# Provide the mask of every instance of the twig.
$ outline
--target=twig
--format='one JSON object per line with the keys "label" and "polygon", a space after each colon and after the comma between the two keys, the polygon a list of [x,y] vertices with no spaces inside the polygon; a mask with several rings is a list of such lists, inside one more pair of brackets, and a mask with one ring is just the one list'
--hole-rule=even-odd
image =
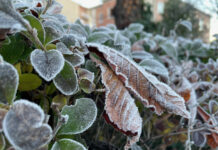
{"label": "twig", "polygon": [[61,126],[67,122],[67,118],[65,116],[61,115],[61,113],[60,112],[57,104],[52,104],[52,106],[51,106],[55,113],[57,114],[58,118],[58,122],[55,128],[54,128],[51,140],[55,137],[57,133]]}
{"label": "twig", "polygon": [[[165,136],[172,136],[182,134],[188,133],[189,132],[186,130],[184,131],[180,131],[178,132],[165,134],[152,137],[151,139],[153,140],[164,137]],[[192,129],[189,131],[190,133],[195,132],[196,132],[204,130],[209,130],[208,127],[202,127],[200,128]],[[215,126],[210,126],[213,127]]]}

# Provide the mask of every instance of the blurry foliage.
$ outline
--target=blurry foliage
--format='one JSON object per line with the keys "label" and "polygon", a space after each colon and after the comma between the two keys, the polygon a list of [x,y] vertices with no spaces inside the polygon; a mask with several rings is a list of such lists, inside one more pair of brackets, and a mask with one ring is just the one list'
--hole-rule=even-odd
{"label": "blurry foliage", "polygon": [[[10,149],[14,148],[24,150],[45,149],[54,150],[77,149],[86,150],[84,149],[97,150],[106,149],[110,150],[122,149],[126,143],[126,135],[129,140],[135,136],[131,131],[123,129],[135,124],[127,119],[110,122],[113,117],[121,118],[117,114],[110,118],[106,117],[117,111],[121,112],[121,116],[128,114],[142,118],[141,128],[134,129],[139,131],[142,127],[141,137],[137,143],[132,143],[131,149],[169,149],[200,149],[205,150],[218,148],[218,131],[217,127],[218,117],[218,36],[215,34],[216,40],[207,45],[200,39],[183,38],[177,28],[181,25],[186,30],[194,30],[194,26],[184,17],[173,20],[170,25],[171,34],[167,37],[159,34],[153,34],[144,30],[152,31],[153,27],[152,21],[150,28],[148,23],[141,21],[144,25],[137,23],[130,24],[125,28],[120,30],[114,25],[96,28],[91,28],[78,20],[73,24],[68,22],[64,16],[60,14],[61,6],[55,1],[48,1],[42,4],[40,0],[7,0],[0,0],[0,103],[0,126],[1,134],[0,145],[1,149]],[[140,84],[146,85],[147,98],[150,103],[153,99],[154,104],[150,104],[156,110],[148,109],[139,101],[134,101],[131,97],[134,93],[129,94],[125,106],[135,107],[134,111],[126,112],[131,109],[121,107],[106,107],[105,103],[111,101],[105,98],[105,93],[115,98],[118,91],[111,92],[115,87],[106,85],[115,81],[120,82],[120,87],[128,93],[131,88],[126,88],[126,83],[130,86],[134,85],[135,73],[140,71],[147,74],[136,81],[148,80]],[[121,75],[117,75],[116,66],[125,71],[127,63],[129,67],[129,82],[124,83]],[[113,79],[106,84],[104,75],[106,69]],[[166,112],[159,116],[157,107],[162,111],[166,110],[181,115],[179,116]],[[150,19],[151,13],[148,6],[147,13],[141,15],[145,18]],[[119,64],[122,59],[128,60],[126,64]],[[107,108],[115,109],[111,113],[106,112]],[[140,88],[135,87],[136,91],[141,95]],[[119,59],[113,61],[115,53]],[[184,118],[190,113],[192,116],[188,119]],[[98,68],[96,63],[105,67]],[[169,90],[167,94],[162,92]],[[130,71],[136,69],[134,73]],[[178,21],[178,19],[186,19]]]}

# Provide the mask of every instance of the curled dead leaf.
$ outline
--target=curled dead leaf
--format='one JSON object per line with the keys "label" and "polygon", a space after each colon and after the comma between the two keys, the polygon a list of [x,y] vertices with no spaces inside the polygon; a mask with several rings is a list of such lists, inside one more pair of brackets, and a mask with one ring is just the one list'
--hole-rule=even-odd
{"label": "curled dead leaf", "polygon": [[91,55],[92,60],[97,63],[100,68],[102,72],[101,76],[102,78],[102,82],[105,86],[106,90],[105,97],[105,119],[120,131],[128,135],[132,136],[125,146],[125,150],[130,148],[132,144],[136,143],[138,141],[141,134],[142,124],[142,120],[139,114],[138,109],[135,104],[133,99],[129,93],[127,89],[120,79],[118,77],[109,67],[99,60],[98,60],[92,56]]}
{"label": "curled dead leaf", "polygon": [[119,52],[111,48],[105,46],[94,44],[88,44],[89,51],[97,53],[106,60],[109,65],[116,75],[124,84],[127,89],[148,108],[154,108],[156,114],[161,115],[164,111],[165,109],[175,114],[182,116],[186,118],[190,118],[190,114],[189,113],[186,109],[184,99],[180,96],[167,85],[161,82],[154,76],[147,72],[138,65],[133,61]]}

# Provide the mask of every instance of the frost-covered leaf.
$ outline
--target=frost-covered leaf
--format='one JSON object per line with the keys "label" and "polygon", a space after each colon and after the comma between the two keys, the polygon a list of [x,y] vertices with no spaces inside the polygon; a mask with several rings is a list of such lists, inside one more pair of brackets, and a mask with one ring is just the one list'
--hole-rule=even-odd
{"label": "frost-covered leaf", "polygon": [[2,124],[5,116],[8,111],[8,110],[0,108],[0,131],[2,132],[3,131],[3,127]]}
{"label": "frost-covered leaf", "polygon": [[45,39],[45,45],[50,43],[60,38],[62,34],[58,31],[53,28],[49,27],[44,27],[46,36]]}
{"label": "frost-covered leaf", "polygon": [[15,29],[22,30],[24,29],[19,21],[21,16],[19,15],[21,14],[17,13],[12,4],[12,0],[0,0],[0,29]]}
{"label": "frost-covered leaf", "polygon": [[15,98],[16,93],[17,91],[19,80],[18,72],[17,71],[12,65],[8,63],[3,61],[3,59],[0,54],[0,102],[7,103],[11,104]]}
{"label": "frost-covered leaf", "polygon": [[86,150],[86,148],[80,143],[71,139],[61,139],[54,143],[51,149],[52,150]]}
{"label": "frost-covered leaf", "polygon": [[19,77],[19,83],[18,90],[21,91],[30,91],[36,89],[42,84],[42,80],[35,74],[29,73],[25,73],[27,74],[21,74]]}
{"label": "frost-covered leaf", "polygon": [[61,112],[62,115],[68,115],[69,117],[67,124],[63,125],[59,131],[58,134],[60,135],[65,134],[69,135],[82,133],[83,132],[87,130],[94,122],[96,118],[97,114],[97,109],[96,105],[92,99],[86,98],[79,98],[81,99],[77,99],[75,105],[68,106],[64,106]]}
{"label": "frost-covered leaf", "polygon": [[94,77],[95,77],[93,72],[90,72],[89,70],[81,68],[80,67],[77,71],[79,79],[87,79],[91,81],[92,83],[94,81]]}
{"label": "frost-covered leaf", "polygon": [[128,31],[129,31],[133,33],[139,33],[143,31],[144,26],[141,24],[137,23],[133,23],[128,26]]}
{"label": "frost-covered leaf", "polygon": [[163,64],[158,61],[154,59],[146,59],[142,60],[139,64],[141,66],[146,70],[149,72],[157,74],[163,76],[165,78],[169,78],[169,74],[167,69]]}
{"label": "frost-covered leaf", "polygon": [[149,59],[153,59],[153,55],[145,51],[136,51],[132,52],[132,58],[138,60]]}
{"label": "frost-covered leaf", "polygon": [[0,48],[0,55],[2,55],[5,61],[6,61],[12,64],[17,63],[17,61],[21,59],[21,58],[24,53],[25,49],[25,42],[21,35],[17,34],[13,36],[11,36],[9,37],[10,43],[8,44],[5,40],[2,44]]}
{"label": "frost-covered leaf", "polygon": [[177,60],[177,54],[178,56],[177,52],[176,47],[171,43],[167,41],[167,42],[162,43],[160,46],[162,49],[163,50],[165,51],[167,55],[171,57],[175,60]]}
{"label": "frost-covered leaf", "polygon": [[209,103],[209,109],[210,113],[218,116],[218,102],[214,100],[210,100]]}
{"label": "frost-covered leaf", "polygon": [[74,53],[68,49],[64,43],[60,42],[59,42],[57,43],[56,44],[57,51],[58,49],[62,54],[66,55],[70,55]]}
{"label": "frost-covered leaf", "polygon": [[90,93],[94,91],[96,87],[96,85],[94,83],[87,79],[82,79],[79,81],[79,85],[80,87],[84,92],[89,94]]}
{"label": "frost-covered leaf", "polygon": [[146,107],[153,108],[158,115],[161,115],[165,109],[172,113],[188,118],[190,118],[190,114],[189,113],[186,109],[185,103],[183,98],[180,96],[167,85],[161,82],[154,76],[150,74],[134,62],[119,52],[111,48],[105,46],[94,44],[89,44],[88,46],[90,51],[92,52],[102,53],[104,57],[110,66],[111,68],[132,94],[143,103]]}
{"label": "frost-covered leaf", "polygon": [[[215,119],[205,111],[202,107],[198,106],[198,114],[200,115],[204,122],[206,122],[213,126],[216,126],[217,122],[217,120]],[[218,134],[216,133],[217,131],[218,133],[218,127],[215,127],[211,129],[214,129],[216,132],[214,132],[210,133],[212,134],[208,136],[210,136],[210,140],[208,140],[208,144],[213,148],[214,148],[218,147]]]}
{"label": "frost-covered leaf", "polygon": [[179,22],[179,24],[184,26],[185,27],[190,31],[192,31],[192,23],[190,21],[186,20],[181,20],[183,21]]}
{"label": "frost-covered leaf", "polygon": [[193,132],[192,135],[192,140],[193,140],[195,145],[200,147],[204,147],[206,143],[207,139],[206,135],[201,132]]}
{"label": "frost-covered leaf", "polygon": [[142,126],[142,120],[133,99],[129,93],[128,90],[122,82],[114,72],[107,66],[102,62],[97,59],[93,56],[91,56],[92,60],[96,62],[100,67],[101,71],[102,82],[105,86],[106,90],[105,105],[106,116],[105,117],[107,121],[119,130],[123,132],[128,135],[129,133],[132,137],[133,136],[130,141],[129,140],[126,146],[126,147],[130,147],[133,144],[138,141],[141,134]]}
{"label": "frost-covered leaf", "polygon": [[69,62],[65,61],[65,64],[63,68],[59,74],[54,78],[54,81],[53,79],[55,85],[59,91],[65,95],[71,95],[75,93],[77,89],[78,85],[78,83],[76,82],[78,82],[76,73],[74,68]]}
{"label": "frost-covered leaf", "polygon": [[[41,23],[40,20],[32,15],[27,15],[23,17],[29,22],[29,24],[33,27],[31,28],[35,28],[37,31],[38,37],[41,42],[44,43],[45,39],[45,32],[44,28]],[[32,34],[31,36],[28,32],[24,32],[25,35],[33,42],[35,41],[32,36]]]}
{"label": "frost-covered leaf", "polygon": [[52,1],[52,3],[50,7],[48,8],[47,13],[50,14],[57,14],[61,13],[61,11],[63,7],[61,4],[56,1]]}
{"label": "frost-covered leaf", "polygon": [[130,45],[131,44],[128,38],[124,36],[118,31],[115,33],[114,40],[114,44],[117,45],[128,45],[129,44]]}
{"label": "frost-covered leaf", "polygon": [[17,149],[28,150],[35,150],[47,144],[50,140],[52,134],[52,130],[50,126],[48,124],[44,124],[43,122],[45,117],[43,111],[38,105],[33,103],[26,100],[21,99],[16,101],[6,115],[4,120],[3,123],[3,130],[6,137],[10,143],[14,147]]}
{"label": "frost-covered leaf", "polygon": [[31,63],[36,71],[43,79],[47,81],[51,81],[54,77],[55,78],[58,73],[60,73],[60,72],[64,66],[64,58],[60,51],[54,50],[53,50],[45,51],[47,52],[37,49],[32,52],[30,57]]}
{"label": "frost-covered leaf", "polygon": [[80,38],[73,34],[65,34],[65,36],[64,34],[62,38],[60,38],[60,41],[64,43],[69,49],[71,46],[80,47],[80,44],[78,40]]}
{"label": "frost-covered leaf", "polygon": [[20,23],[12,17],[8,15],[6,15],[3,11],[2,13],[0,9],[0,23],[1,21],[0,25],[0,29],[7,29],[11,30],[10,29],[14,30],[18,30],[23,29]]}
{"label": "frost-covered leaf", "polygon": [[87,41],[89,42],[100,43],[104,43],[112,38],[106,33],[104,32],[93,32],[95,33],[91,33],[89,36]]}
{"label": "frost-covered leaf", "polygon": [[95,85],[93,82],[94,80],[94,73],[89,71],[90,70],[82,69],[84,68],[79,68],[77,71],[77,72],[79,79],[79,84],[81,89],[86,93],[90,93],[94,91],[96,86]]}
{"label": "frost-covered leaf", "polygon": [[77,53],[75,53],[71,55],[65,55],[64,57],[66,60],[67,61],[72,65],[75,67],[77,67],[81,65],[85,62],[85,60],[84,56],[81,55]]}
{"label": "frost-covered leaf", "polygon": [[70,24],[70,29],[69,33],[74,34],[77,36],[85,38],[89,37],[88,36],[87,32],[85,31],[83,27],[78,24],[72,24],[71,26]]}

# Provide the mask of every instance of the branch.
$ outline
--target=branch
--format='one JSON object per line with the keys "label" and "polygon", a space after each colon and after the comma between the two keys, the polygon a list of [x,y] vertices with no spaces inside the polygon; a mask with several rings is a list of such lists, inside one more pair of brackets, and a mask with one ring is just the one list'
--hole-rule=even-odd
{"label": "branch", "polygon": [[42,13],[43,14],[45,14],[50,6],[51,6],[52,2],[52,0],[48,0],[48,1],[45,8]]}

